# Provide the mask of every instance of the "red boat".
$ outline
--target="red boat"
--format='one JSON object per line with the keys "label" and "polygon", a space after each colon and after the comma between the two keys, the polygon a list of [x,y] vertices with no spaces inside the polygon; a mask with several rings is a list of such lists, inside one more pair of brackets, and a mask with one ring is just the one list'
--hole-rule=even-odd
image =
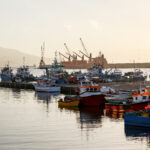
{"label": "red boat", "polygon": [[91,82],[86,83],[88,82],[84,83],[80,83],[82,84],[79,86],[80,91],[79,95],[80,99],[80,106],[99,106],[105,103],[105,99],[104,94],[102,94],[101,90],[102,88],[103,87],[96,84],[94,84]]}
{"label": "red boat", "polygon": [[105,99],[103,94],[99,94],[101,95],[93,95],[85,97],[80,97],[80,105],[83,106],[99,106],[105,103]]}
{"label": "red boat", "polygon": [[122,101],[117,101],[113,100],[111,101],[107,101],[109,102],[105,104],[105,108],[107,113],[110,112],[115,112],[122,113],[126,112],[135,111],[143,110],[146,105],[147,107],[147,105],[150,101],[150,91],[149,93],[148,89],[143,89],[145,90],[139,90],[141,91],[137,94],[133,95],[131,95],[129,99]]}

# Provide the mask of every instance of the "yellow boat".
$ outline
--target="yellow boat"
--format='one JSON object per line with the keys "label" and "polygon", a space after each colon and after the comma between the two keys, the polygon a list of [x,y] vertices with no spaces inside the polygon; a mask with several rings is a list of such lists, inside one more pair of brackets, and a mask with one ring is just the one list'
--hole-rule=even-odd
{"label": "yellow boat", "polygon": [[79,103],[79,100],[73,100],[71,101],[58,101],[59,108],[60,107],[78,107]]}

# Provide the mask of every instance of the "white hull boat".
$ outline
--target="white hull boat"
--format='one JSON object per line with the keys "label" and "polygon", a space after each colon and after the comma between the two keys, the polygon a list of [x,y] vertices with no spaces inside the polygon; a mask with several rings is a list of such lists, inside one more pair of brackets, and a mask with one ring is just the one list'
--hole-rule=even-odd
{"label": "white hull boat", "polygon": [[106,94],[105,99],[108,100],[125,100],[129,98],[131,94],[130,92],[120,92],[118,93],[110,94]]}
{"label": "white hull boat", "polygon": [[60,92],[61,88],[58,86],[53,85],[49,83],[37,83],[33,84],[33,85],[35,89],[35,91],[40,92]]}

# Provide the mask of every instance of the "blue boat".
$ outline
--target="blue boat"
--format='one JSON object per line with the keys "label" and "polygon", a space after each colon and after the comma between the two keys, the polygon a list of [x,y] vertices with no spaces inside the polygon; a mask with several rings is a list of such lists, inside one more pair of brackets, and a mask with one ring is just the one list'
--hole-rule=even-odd
{"label": "blue boat", "polygon": [[11,82],[13,77],[12,69],[8,66],[5,66],[7,67],[2,68],[0,75],[2,83],[3,82]]}
{"label": "blue boat", "polygon": [[124,117],[125,125],[135,126],[144,127],[150,127],[150,111],[135,111],[131,112],[125,113]]}

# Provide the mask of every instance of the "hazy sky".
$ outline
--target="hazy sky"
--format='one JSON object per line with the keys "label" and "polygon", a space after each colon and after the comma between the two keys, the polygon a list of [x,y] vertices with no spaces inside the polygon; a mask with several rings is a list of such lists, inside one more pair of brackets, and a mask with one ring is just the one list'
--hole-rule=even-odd
{"label": "hazy sky", "polygon": [[40,55],[40,46],[44,40],[46,44],[46,57],[53,57],[55,50],[66,52],[63,44],[65,41],[70,49],[76,51],[83,48],[82,47],[78,38],[82,37],[88,51],[93,53],[93,56],[97,56],[100,50],[102,51],[109,62],[134,62],[150,62],[150,0],[0,0],[0,46],[3,47],[16,49],[28,53],[36,55]]}

